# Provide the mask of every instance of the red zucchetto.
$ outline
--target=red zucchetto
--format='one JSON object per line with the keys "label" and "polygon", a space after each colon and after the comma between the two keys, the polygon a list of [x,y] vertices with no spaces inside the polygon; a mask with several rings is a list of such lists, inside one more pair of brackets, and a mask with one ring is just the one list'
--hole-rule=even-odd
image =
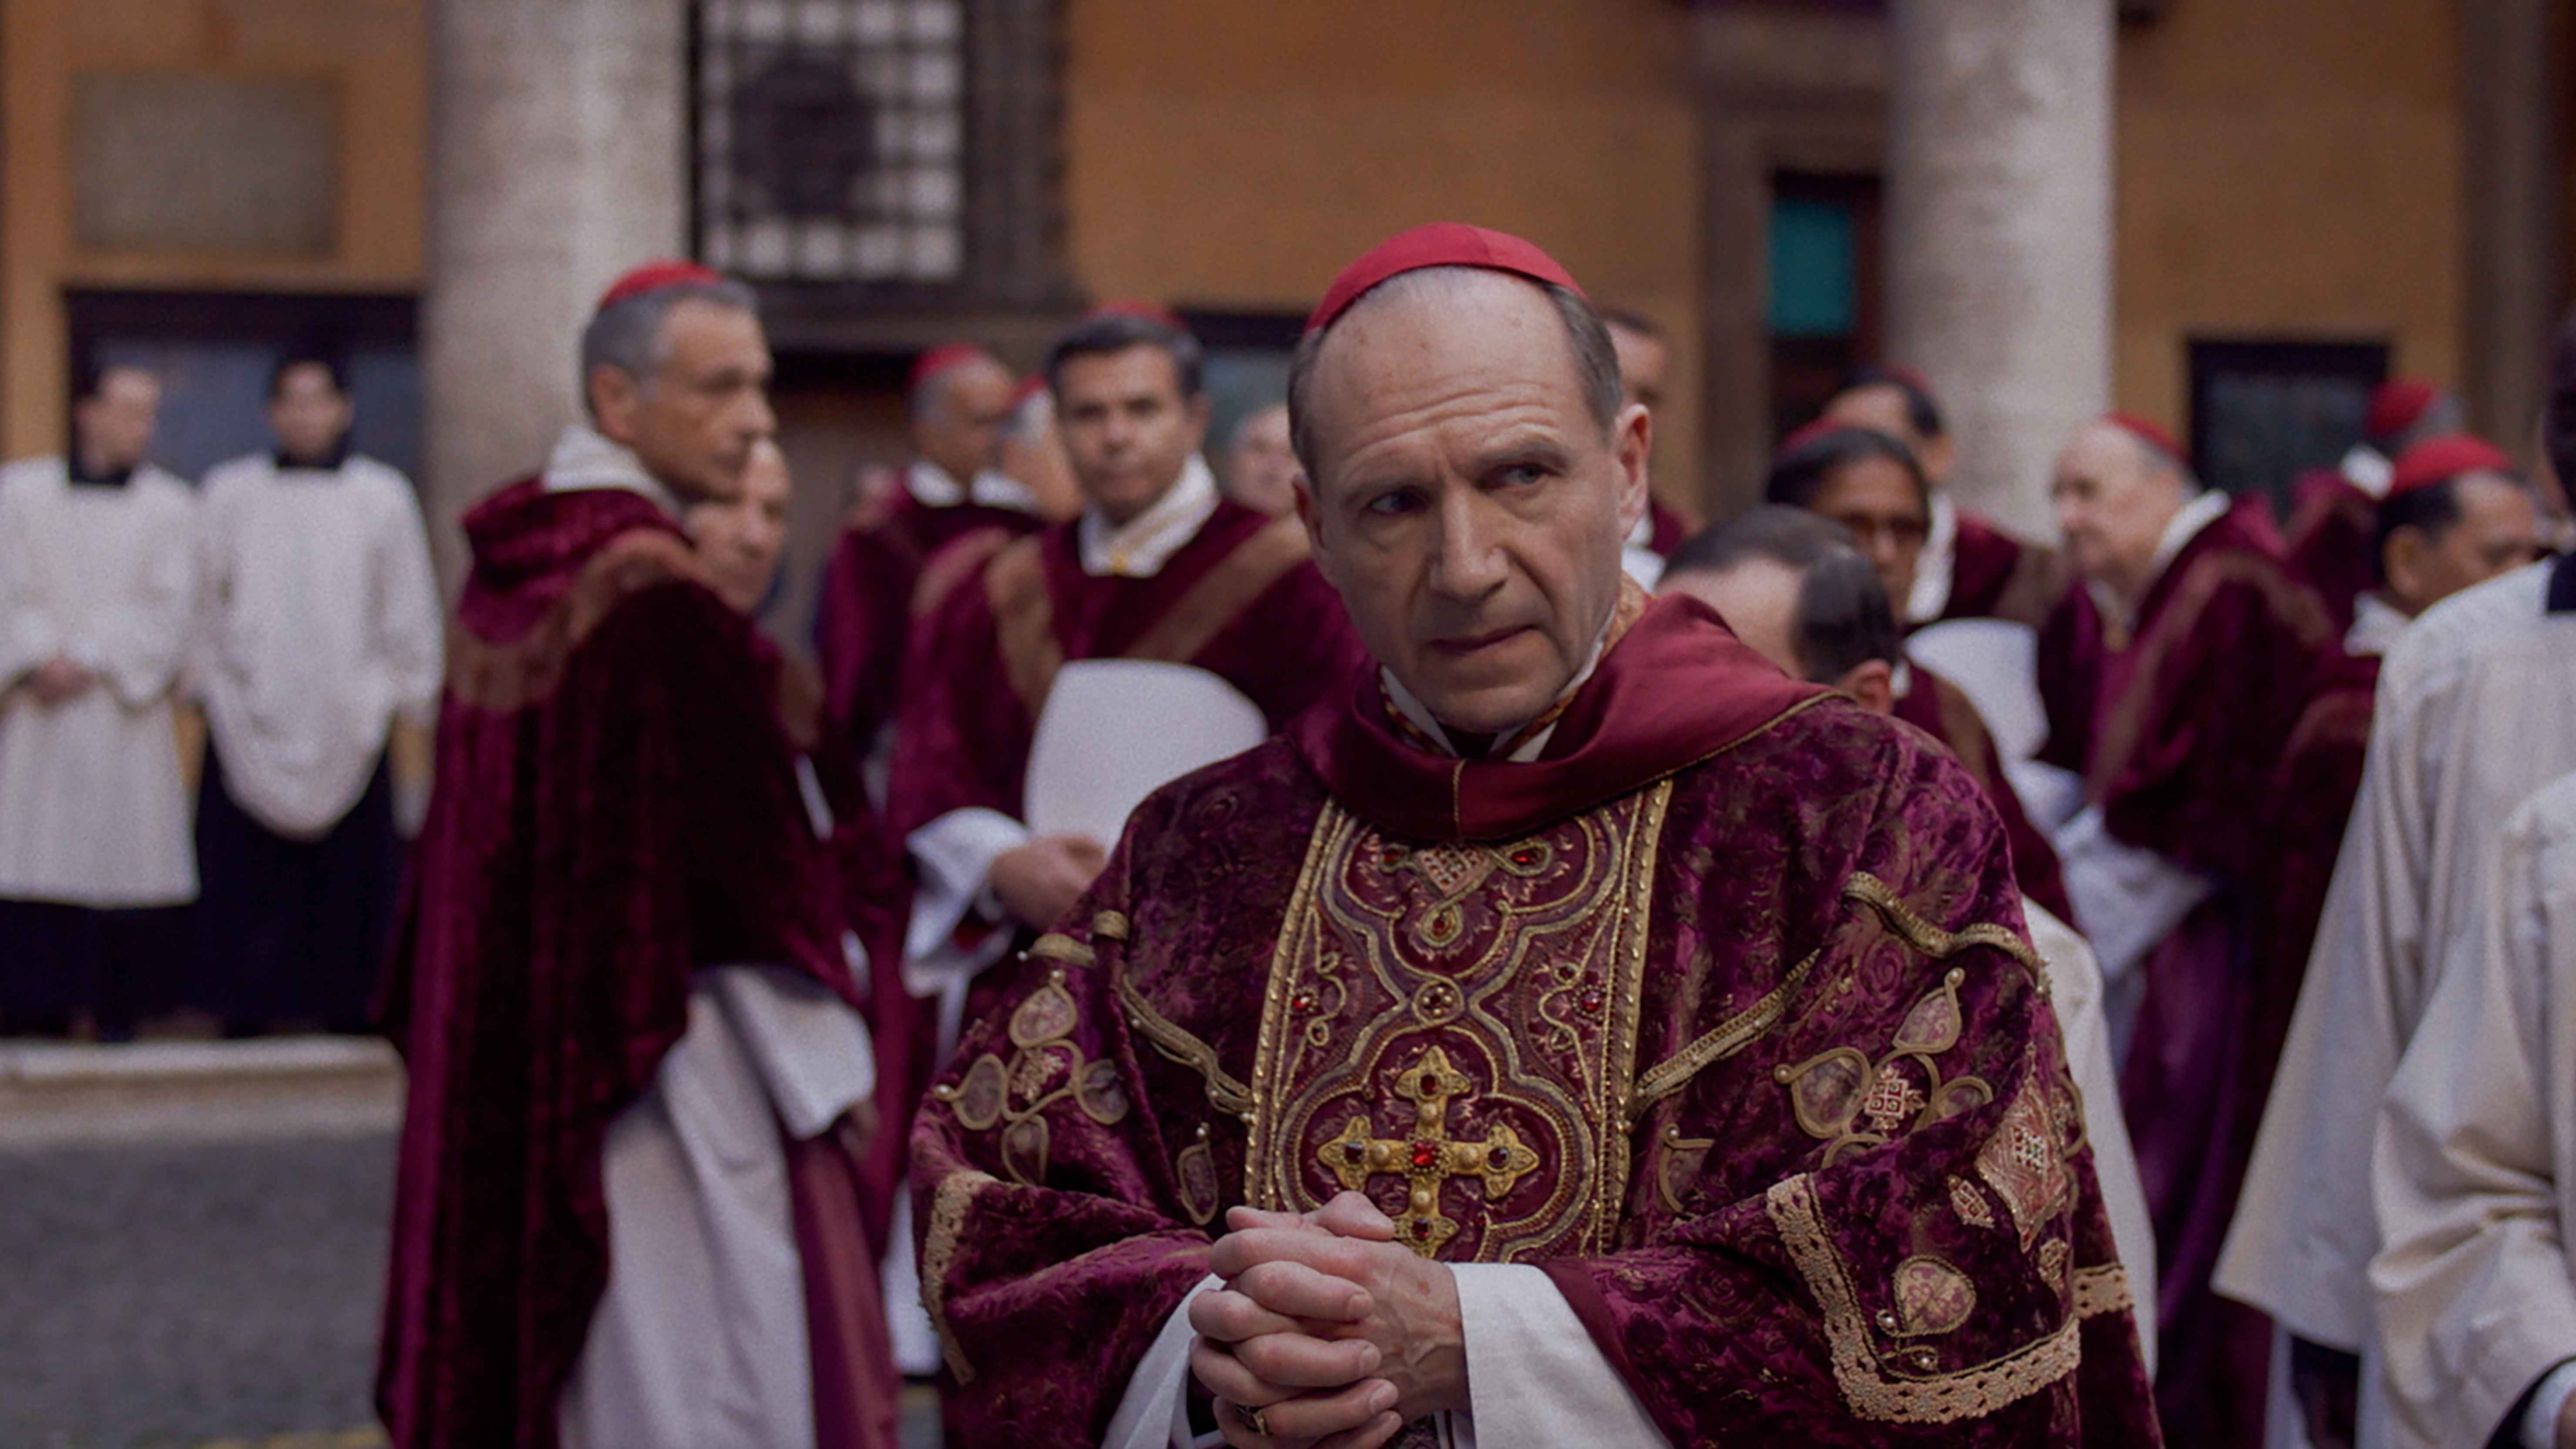
{"label": "red zucchetto", "polygon": [[2099,420],[2128,434],[2134,439],[2163,454],[2179,465],[2185,463],[2186,453],[2174,435],[2154,421],[2132,413],[2114,411],[2105,415]]}
{"label": "red zucchetto", "polygon": [[2397,378],[2381,383],[2371,392],[2365,426],[2366,437],[2373,439],[2391,439],[2412,428],[2439,399],[2439,391],[2432,383],[2412,378]]}
{"label": "red zucchetto", "polygon": [[721,284],[725,278],[716,271],[698,263],[677,259],[663,259],[641,265],[622,275],[602,293],[594,309],[598,311],[638,296],[676,286]]}
{"label": "red zucchetto", "polygon": [[1435,223],[1413,228],[1381,242],[1344,269],[1334,280],[1306,323],[1308,333],[1326,328],[1369,290],[1402,273],[1442,266],[1463,266],[1508,272],[1536,282],[1557,285],[1583,296],[1583,290],[1564,267],[1532,242],[1503,232],[1459,223]]}
{"label": "red zucchetto", "polygon": [[988,350],[970,343],[953,342],[935,346],[922,353],[915,361],[909,373],[907,391],[916,394],[927,384],[939,376],[958,367],[980,360],[992,360]]}
{"label": "red zucchetto", "polygon": [[2466,434],[2448,434],[2425,440],[2405,450],[2395,462],[2387,497],[2394,498],[2474,472],[2515,473],[2515,463],[2509,455],[2481,438]]}

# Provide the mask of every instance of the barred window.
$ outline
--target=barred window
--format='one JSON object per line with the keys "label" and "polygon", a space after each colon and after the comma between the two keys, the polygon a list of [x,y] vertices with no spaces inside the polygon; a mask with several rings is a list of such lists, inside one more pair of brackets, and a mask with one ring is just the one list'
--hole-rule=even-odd
{"label": "barred window", "polygon": [[969,97],[967,0],[701,0],[698,10],[695,119],[697,235],[705,261],[757,281],[942,285],[957,283],[968,269],[967,172]]}

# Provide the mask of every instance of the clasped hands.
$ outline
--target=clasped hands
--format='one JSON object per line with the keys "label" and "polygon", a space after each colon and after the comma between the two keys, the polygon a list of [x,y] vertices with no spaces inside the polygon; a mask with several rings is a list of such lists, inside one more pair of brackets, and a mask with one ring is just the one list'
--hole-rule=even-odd
{"label": "clasped hands", "polygon": [[1375,1449],[1417,1418],[1467,1407],[1467,1372],[1458,1294],[1451,1270],[1394,1243],[1394,1224],[1361,1194],[1345,1191],[1314,1214],[1273,1213],[1238,1207],[1228,1213],[1229,1234],[1212,1245],[1208,1269],[1225,1283],[1190,1304],[1192,1374],[1216,1400],[1215,1415],[1228,1443],[1240,1449]]}

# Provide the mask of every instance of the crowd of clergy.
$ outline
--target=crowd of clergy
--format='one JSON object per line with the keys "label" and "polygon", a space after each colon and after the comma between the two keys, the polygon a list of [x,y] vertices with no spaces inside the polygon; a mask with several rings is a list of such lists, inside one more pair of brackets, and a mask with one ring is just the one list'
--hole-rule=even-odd
{"label": "crowd of clergy", "polygon": [[[2560,338],[2535,477],[2424,382],[2382,384],[2351,452],[2272,502],[2204,488],[2167,431],[2120,413],[2075,428],[2045,481],[2058,537],[2026,540],[1964,508],[1935,359],[1862,371],[1777,450],[1753,509],[1698,532],[1649,491],[1668,343],[1520,238],[1444,223],[1392,237],[1328,281],[1276,399],[1212,446],[1201,344],[1161,307],[1113,302],[1075,322],[1028,378],[970,342],[925,351],[909,377],[910,464],[858,489],[827,563],[809,665],[754,624],[776,592],[791,497],[754,293],[696,264],[651,263],[614,284],[577,341],[583,417],[464,519],[472,570],[444,623],[407,480],[348,449],[349,396],[329,358],[290,356],[270,388],[277,447],[187,484],[149,464],[155,380],[120,367],[81,380],[69,454],[0,471],[0,1006],[9,1029],[116,1034],[184,999],[238,1032],[293,1020],[391,1035],[410,1070],[377,1395],[395,1446],[891,1447],[904,1381],[935,1380],[952,1445],[1837,1444],[2576,1445],[2576,790],[2576,523],[2576,318]],[[433,787],[409,801],[388,744],[434,725]],[[174,713],[206,723],[191,789]]]}
{"label": "crowd of clergy", "polygon": [[90,368],[74,384],[68,451],[0,467],[0,1033],[131,1039],[142,1021],[186,1010],[233,1037],[291,1025],[351,1033],[367,1028],[402,870],[399,825],[420,812],[421,790],[396,788],[396,737],[424,738],[440,695],[443,623],[421,511],[407,477],[348,446],[354,414],[342,361],[326,352],[291,349],[270,374],[266,417],[276,448],[218,464],[194,485],[150,461],[162,388],[152,371],[131,365]]}

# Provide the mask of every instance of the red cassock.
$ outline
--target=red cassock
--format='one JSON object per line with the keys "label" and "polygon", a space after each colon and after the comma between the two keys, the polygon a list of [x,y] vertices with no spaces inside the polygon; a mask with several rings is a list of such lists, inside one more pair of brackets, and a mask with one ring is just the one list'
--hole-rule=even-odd
{"label": "red cassock", "polygon": [[2158,1441],[2128,1304],[2067,1073],[1993,812],[1965,770],[1915,732],[1778,673],[1694,600],[1630,601],[1612,643],[1533,763],[1463,760],[1425,750],[1365,676],[1263,746],[1174,782],[1142,805],[1088,898],[1011,966],[914,1128],[925,1301],[948,1354],[951,1445],[1095,1445],[1169,1313],[1200,1276],[1229,1206],[1306,1211],[1346,1189],[1365,1193],[1395,1221],[1396,1241],[1440,1262],[1528,1263],[1545,1273],[1613,1372],[1673,1444],[2152,1445]]}
{"label": "red cassock", "polygon": [[[846,921],[880,963],[899,953],[900,889],[863,864],[873,822],[844,814],[833,842],[815,837],[795,772],[813,714],[791,723],[787,678],[744,620],[702,586],[692,552],[667,515],[639,495],[605,488],[548,494],[532,479],[504,489],[466,517],[474,561],[451,641],[433,804],[406,886],[387,1013],[409,1073],[378,1384],[379,1409],[398,1449],[554,1444],[558,1397],[582,1349],[609,1270],[602,1144],[611,1121],[645,1091],[686,1025],[691,974],[703,964],[769,961],[806,974],[864,1010],[839,944]],[[871,1257],[844,1248],[860,1239],[858,1159],[842,1134],[787,1144],[790,1187],[806,1275],[818,1428],[829,1446],[890,1443],[895,1382],[885,1354]],[[877,903],[850,913],[850,893]]]}
{"label": "red cassock", "polygon": [[2310,697],[2289,739],[2268,803],[2267,850],[2251,894],[2254,973],[2239,1096],[2255,1108],[2239,1119],[2240,1138],[2229,1160],[2240,1175],[2250,1159],[2262,1104],[2268,1099],[2364,768],[2381,656],[2336,653],[2321,661]]}
{"label": "red cassock", "polygon": [[1367,658],[1339,597],[1313,568],[1305,526],[1294,518],[1274,519],[1222,500],[1208,520],[1151,578],[1093,577],[1081,568],[1076,523],[1058,525],[1000,550],[923,619],[913,641],[912,682],[900,717],[887,813],[898,838],[952,810],[981,806],[1021,819],[1023,783],[1035,725],[1058,667],[1087,659],[1142,659],[1194,665],[1222,677],[1259,707],[1275,729],[1342,682]]}
{"label": "red cassock", "polygon": [[2061,555],[2054,550],[2022,540],[1976,514],[1963,510],[1958,513],[1951,589],[1939,619],[1998,618],[2037,626],[2065,592],[2070,579]]}
{"label": "red cassock", "polygon": [[1984,788],[2003,825],[2017,878],[2023,894],[2065,923],[2081,929],[2062,879],[2059,860],[2051,841],[2031,822],[1996,753],[1989,731],[1972,701],[1955,685],[1917,664],[1908,665],[1912,687],[1895,699],[1894,715],[1945,744]]}
{"label": "red cassock", "polygon": [[2294,481],[2291,518],[2287,530],[2287,559],[2294,573],[2318,595],[2338,630],[2350,628],[2357,599],[2378,584],[2372,546],[2376,535],[2378,501],[2333,470],[2313,470]]}
{"label": "red cassock", "polygon": [[1044,520],[1020,510],[970,503],[931,507],[899,487],[843,533],[822,574],[815,630],[816,654],[824,672],[824,719],[831,733],[864,753],[898,708],[909,637],[914,619],[934,607],[960,570],[930,566],[943,551],[956,560],[978,562],[1003,543],[1041,528]]}
{"label": "red cassock", "polygon": [[2122,639],[2081,588],[2071,591],[2041,633],[2042,690],[2052,734],[2042,758],[2079,770],[2112,838],[2214,881],[2218,887],[2142,959],[2144,993],[2122,1078],[2123,1103],[2156,1231],[2161,1281],[2159,1402],[2176,1443],[2260,1444],[2269,1323],[2209,1294],[2208,1277],[2230,1219],[2262,1099],[2245,1095],[2253,1002],[2278,988],[2254,977],[2281,968],[2251,955],[2254,891],[2271,866],[2264,822],[2282,760],[2322,664],[2338,652],[2325,610],[2281,563],[2268,518],[2240,506],[2207,525],[2171,561],[2142,600],[2133,637]]}

